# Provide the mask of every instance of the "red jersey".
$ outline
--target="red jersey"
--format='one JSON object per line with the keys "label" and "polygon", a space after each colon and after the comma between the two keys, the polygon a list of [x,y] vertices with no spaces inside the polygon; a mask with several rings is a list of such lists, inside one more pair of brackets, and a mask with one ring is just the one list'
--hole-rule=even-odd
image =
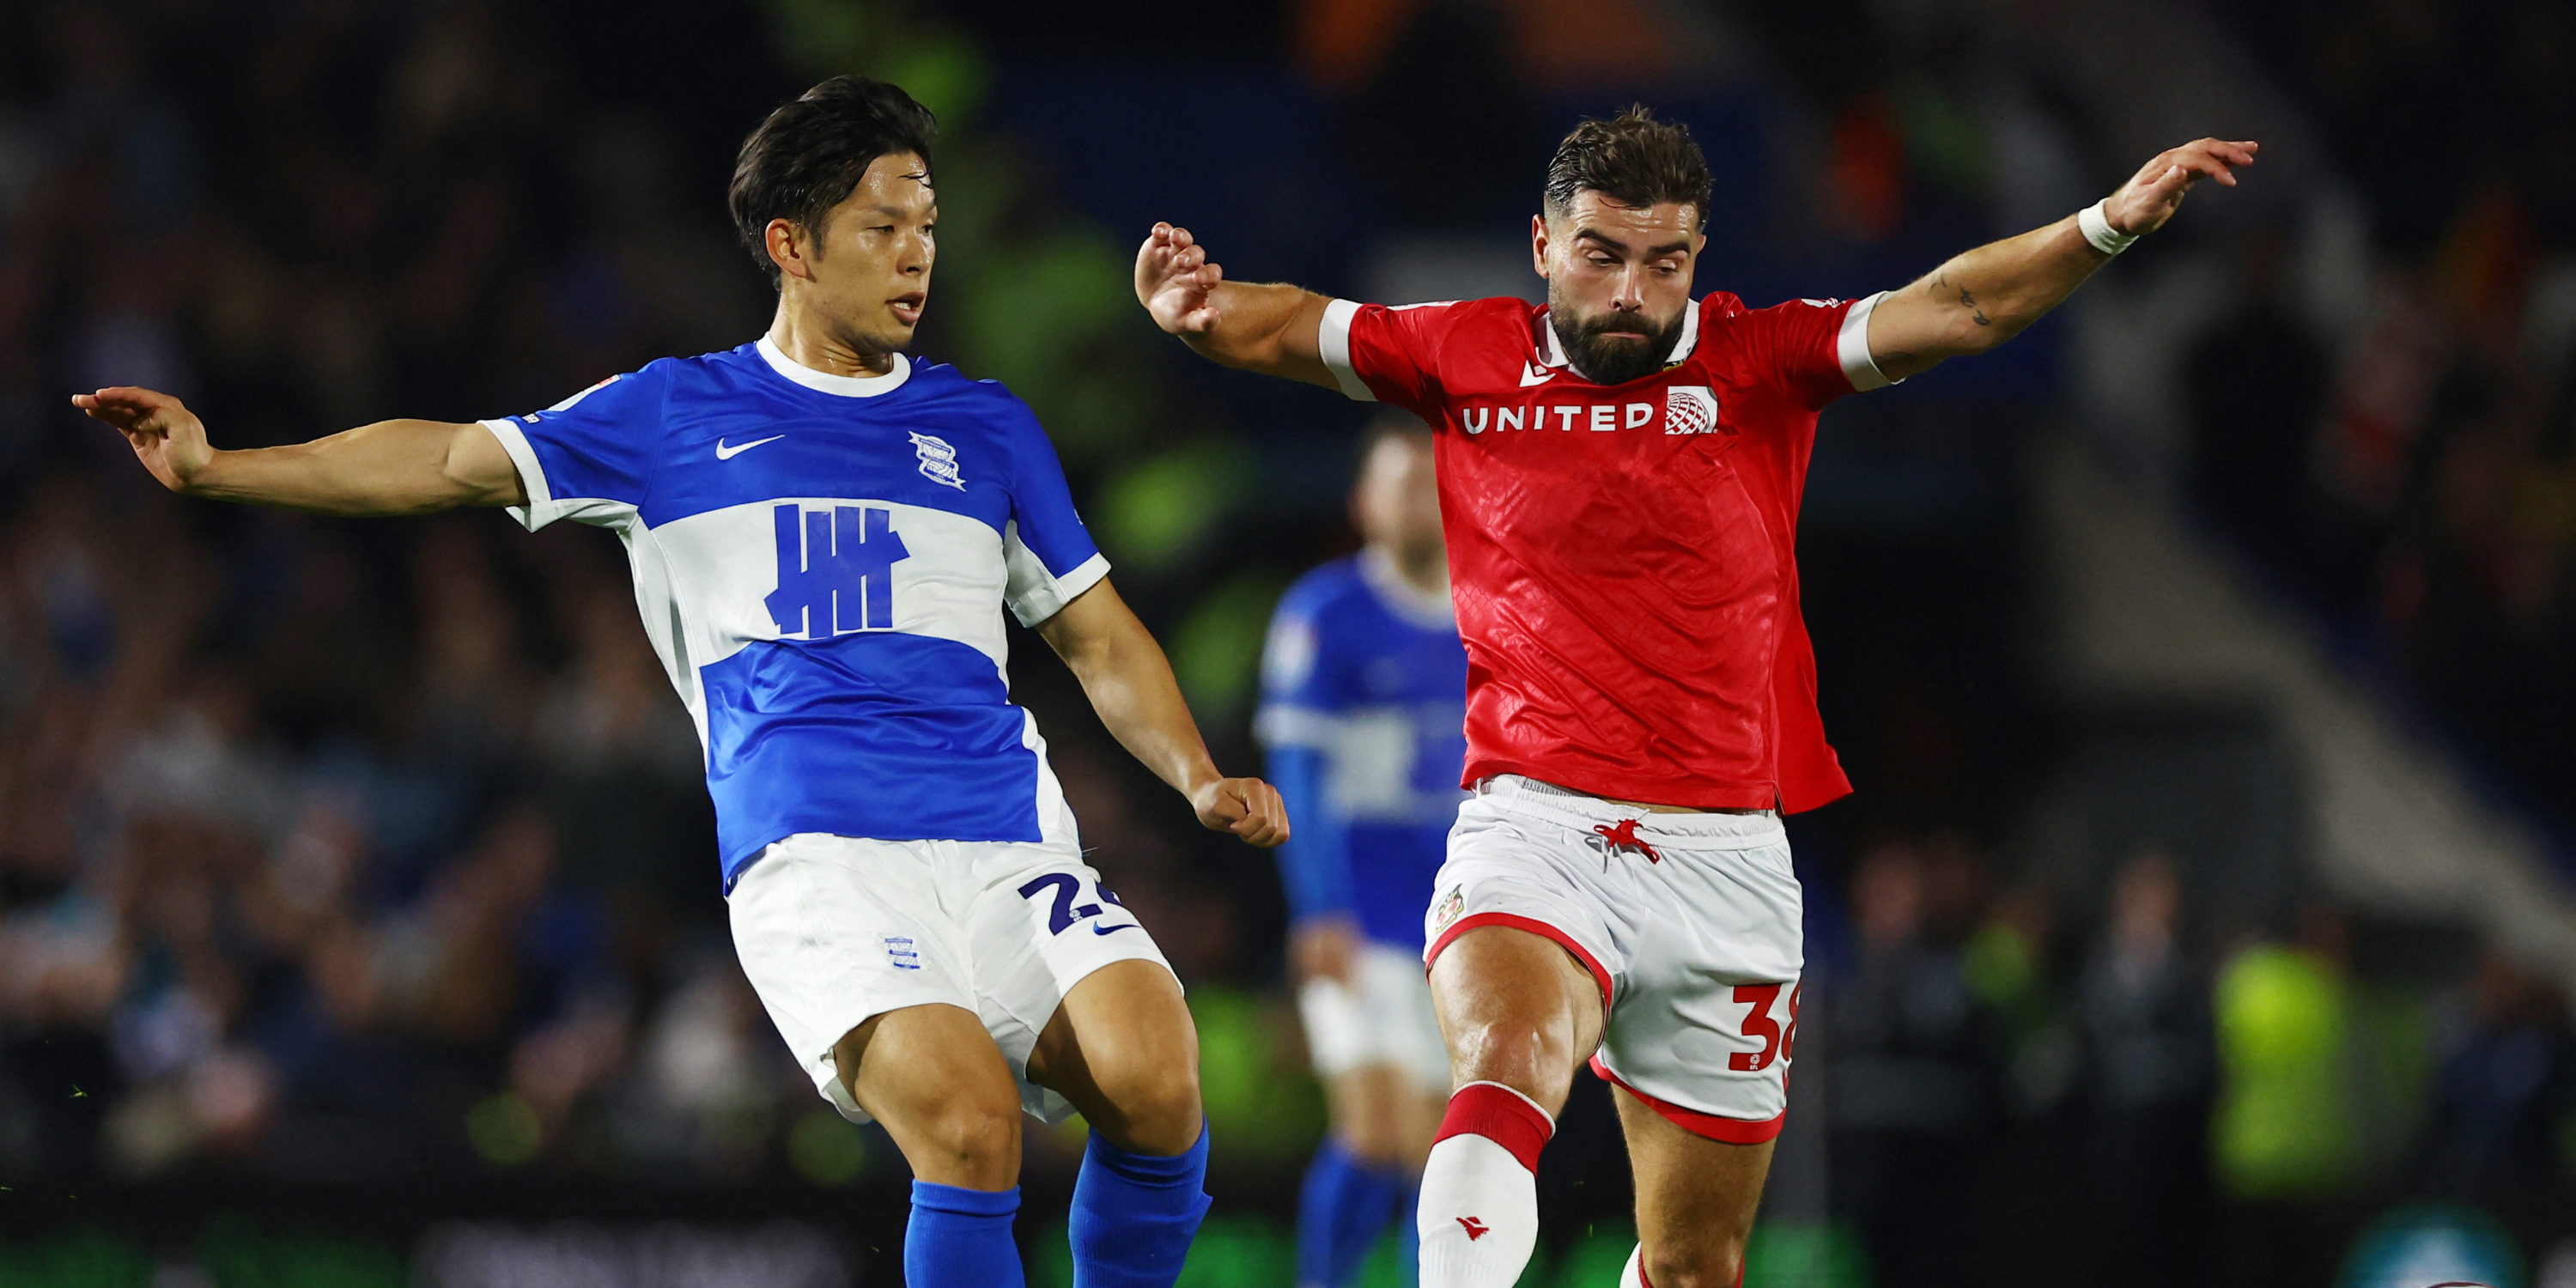
{"label": "red jersey", "polygon": [[1350,397],[1400,405],[1432,425],[1457,621],[1469,655],[1464,784],[1510,772],[1605,797],[1704,808],[1814,808],[1851,791],[1817,713],[1814,659],[1799,608],[1794,532],[1819,409],[1842,394],[1888,383],[1867,354],[1865,319],[1877,301],[1802,301],[1751,311],[1734,295],[1714,292],[1691,307],[1663,371],[1616,386],[1593,385],[1570,367],[1540,305],[1507,298],[1389,308],[1334,300],[1318,337],[1324,358]]}

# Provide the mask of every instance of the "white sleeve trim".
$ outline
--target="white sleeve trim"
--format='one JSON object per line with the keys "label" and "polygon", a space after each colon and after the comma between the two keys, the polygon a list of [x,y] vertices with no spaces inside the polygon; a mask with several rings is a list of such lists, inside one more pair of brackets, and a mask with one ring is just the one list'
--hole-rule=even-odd
{"label": "white sleeve trim", "polygon": [[[1111,567],[1103,554],[1096,554],[1060,577],[1048,576],[1035,581],[1009,600],[1009,607],[1021,625],[1033,628],[1052,617],[1107,576]],[[1030,563],[1038,562],[1033,552],[1029,552]]]}
{"label": "white sleeve trim", "polygon": [[505,418],[480,421],[497,439],[514,464],[527,497],[526,505],[506,507],[506,512],[532,533],[561,517],[564,509],[553,498],[542,468],[523,432],[514,421]]}
{"label": "white sleeve trim", "polygon": [[510,418],[477,421],[493,433],[511,458],[529,500],[525,506],[504,507],[507,513],[531,533],[564,518],[622,531],[639,516],[638,505],[605,499],[557,497],[553,494],[538,458],[519,425]]}
{"label": "white sleeve trim", "polygon": [[1318,346],[1322,360],[1334,376],[1342,392],[1351,399],[1366,402],[1377,402],[1374,394],[1353,369],[1350,356],[1350,326],[1361,306],[1353,301],[1336,298],[1328,303],[1319,327]]}
{"label": "white sleeve trim", "polygon": [[1868,344],[1868,320],[1876,305],[1888,292],[1881,292],[1854,302],[1848,310],[1838,335],[1837,352],[1840,366],[1855,391],[1867,391],[1902,382],[1887,377],[1875,363]]}

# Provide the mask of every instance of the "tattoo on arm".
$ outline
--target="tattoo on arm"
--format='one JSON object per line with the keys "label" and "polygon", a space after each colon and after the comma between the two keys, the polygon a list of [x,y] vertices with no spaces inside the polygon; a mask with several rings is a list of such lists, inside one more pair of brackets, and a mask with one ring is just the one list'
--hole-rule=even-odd
{"label": "tattoo on arm", "polygon": [[1981,311],[1971,292],[1964,287],[1952,288],[1944,272],[1938,274],[1929,288],[1929,292],[1937,297],[1946,289],[1957,289],[1958,303],[1970,312],[1973,320],[1978,326],[1991,326],[1991,319]]}

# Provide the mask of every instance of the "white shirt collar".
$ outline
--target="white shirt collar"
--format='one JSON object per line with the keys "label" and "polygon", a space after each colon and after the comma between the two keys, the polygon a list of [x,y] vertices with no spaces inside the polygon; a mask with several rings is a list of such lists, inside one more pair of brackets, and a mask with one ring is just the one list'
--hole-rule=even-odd
{"label": "white shirt collar", "polygon": [[1423,629],[1455,629],[1454,606],[1447,592],[1426,591],[1405,578],[1387,551],[1375,544],[1363,548],[1357,565],[1363,581],[1395,616]]}
{"label": "white shirt collar", "polygon": [[774,372],[791,382],[820,392],[849,397],[874,397],[890,392],[904,383],[908,377],[910,365],[907,357],[900,353],[894,354],[891,368],[886,375],[865,377],[843,376],[815,370],[788,357],[766,334],[757,341],[757,351]]}
{"label": "white shirt collar", "polygon": [[[1694,300],[1686,308],[1674,346],[1666,358],[1664,365],[1670,367],[1687,360],[1695,349],[1701,302]],[[1544,364],[1550,367],[1570,368],[1570,359],[1563,350],[1561,341],[1549,315],[1541,314],[1540,323],[1545,334]]]}

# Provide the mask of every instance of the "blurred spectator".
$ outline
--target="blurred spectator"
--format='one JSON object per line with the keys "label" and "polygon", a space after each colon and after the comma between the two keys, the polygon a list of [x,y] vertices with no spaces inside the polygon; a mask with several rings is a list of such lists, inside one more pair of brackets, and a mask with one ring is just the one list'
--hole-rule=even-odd
{"label": "blurred spectator", "polygon": [[2361,1023],[2349,976],[2350,926],[2338,909],[2311,903],[2298,911],[2296,942],[2259,942],[2234,953],[2217,974],[2212,1008],[2218,1083],[2211,1136],[2214,1181],[2233,1206],[2221,1250],[2218,1282],[2247,1286],[2280,1282],[2335,1260],[2336,1232],[2322,1203],[2356,1182],[2364,1146],[2352,1066]]}
{"label": "blurred spectator", "polygon": [[2268,558],[2294,564],[2303,557],[2310,511],[2312,445],[2325,407],[2327,355],[2322,344],[2299,319],[2286,297],[2287,240],[2269,228],[2244,239],[2237,249],[2239,302],[2188,349],[2184,375],[2191,416],[2190,478],[2196,495],[2221,526]]}
{"label": "blurred spectator", "polygon": [[1961,856],[1931,862],[1919,846],[1890,842],[1867,853],[1851,879],[1851,903],[1860,941],[1857,963],[1832,1000],[1829,1014],[1831,1199],[1837,1211],[1857,1224],[1883,1288],[1937,1288],[1976,1282],[1975,1258],[1962,1252],[1958,1233],[1971,1227],[1970,1181],[2001,1110],[1995,1022],[1970,988],[1957,949],[1930,938],[1927,922],[1944,895],[1965,884]]}
{"label": "blurred spectator", "polygon": [[2457,1027],[2443,1038],[2430,1115],[2424,1128],[2419,1156],[2409,1171],[2414,1183],[2429,1194],[2493,1202],[2545,1191],[2566,1171],[2561,1128],[2576,1107],[2576,1042],[2571,1042],[2566,1001],[2548,980],[2498,952],[2489,951],[2478,962]]}
{"label": "blurred spectator", "polygon": [[2258,943],[2235,954],[2217,976],[2214,1007],[2219,1089],[2213,1138],[2219,1179],[2236,1196],[2258,1199],[2306,1197],[2330,1193],[2350,1181],[2359,1156],[2354,1100],[2345,1065],[2356,1017],[2347,977],[2350,931],[2339,912],[2312,904],[2300,912],[2297,943]]}
{"label": "blurred spectator", "polygon": [[2093,1185],[2117,1232],[2121,1245],[2105,1266],[2117,1267],[2118,1282],[2154,1285],[2200,1282],[2197,1260],[2206,1219],[2208,1119],[2213,1078],[2207,981],[2186,959],[2180,942],[2183,888],[2170,858],[2150,850],[2130,860],[2115,877],[2104,935],[2084,969],[2078,995],[2085,1054],[2083,1082],[2085,1156]]}

